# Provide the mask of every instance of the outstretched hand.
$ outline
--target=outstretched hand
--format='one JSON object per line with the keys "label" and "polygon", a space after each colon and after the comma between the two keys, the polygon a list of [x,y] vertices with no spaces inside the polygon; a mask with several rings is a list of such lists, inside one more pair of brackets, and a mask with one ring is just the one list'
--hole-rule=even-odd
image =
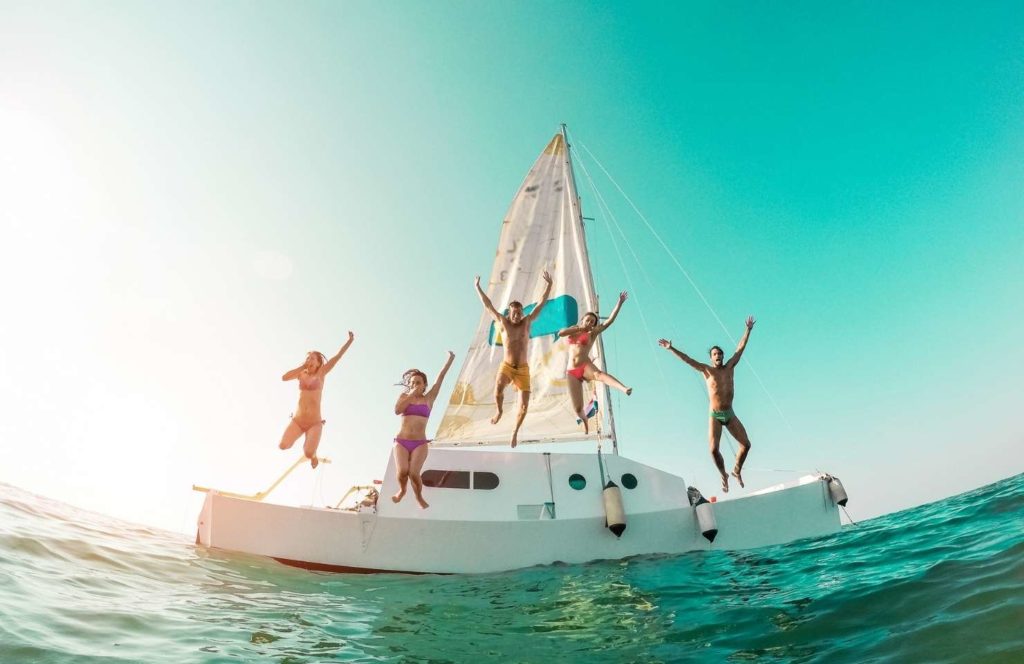
{"label": "outstretched hand", "polygon": [[669,340],[662,338],[658,340],[658,344],[662,347],[666,349],[670,349],[672,346],[672,342]]}
{"label": "outstretched hand", "polygon": [[746,327],[748,330],[752,329],[756,321],[755,320],[753,316],[748,316],[746,320]]}
{"label": "outstretched hand", "polygon": [[620,292],[619,301],[620,304],[624,302],[625,302],[628,297],[628,293],[625,291]]}
{"label": "outstretched hand", "polygon": [[552,279],[548,271],[544,270],[541,275],[543,280],[550,286],[552,283]]}
{"label": "outstretched hand", "polygon": [[481,278],[480,276],[476,276],[475,279],[475,285],[478,289],[480,286],[480,282]]}
{"label": "outstretched hand", "polygon": [[350,344],[353,340],[354,342],[354,334],[352,331],[348,331],[348,340]]}
{"label": "outstretched hand", "polygon": [[453,351],[449,350],[448,353],[448,357],[447,362],[450,364],[454,359],[455,355]]}

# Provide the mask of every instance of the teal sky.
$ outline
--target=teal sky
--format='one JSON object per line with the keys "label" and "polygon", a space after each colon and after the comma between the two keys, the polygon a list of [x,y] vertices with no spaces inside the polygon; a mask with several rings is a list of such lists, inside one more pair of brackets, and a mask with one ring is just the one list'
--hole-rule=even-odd
{"label": "teal sky", "polygon": [[[865,518],[951,494],[1024,471],[1022,395],[1024,316],[1024,10],[1019,3],[729,3],[304,3],[32,3],[0,1],[0,267],[7,314],[0,330],[1,480],[123,518],[189,531],[198,509],[191,482],[250,492],[265,487],[292,458],[275,447],[297,395],[277,378],[314,347],[332,353],[355,330],[357,342],[327,383],[323,451],[335,462],[317,477],[306,470],[283,488],[282,499],[335,501],[349,485],[381,476],[397,424],[391,412],[397,379],[410,365],[435,373],[449,347],[462,359],[479,314],[472,277],[489,272],[502,216],[530,165],[563,121],[579,154],[577,175],[600,294],[606,302],[627,287],[634,295],[607,339],[611,371],[637,390],[614,404],[623,453],[712,490],[715,474],[706,450],[706,397],[697,375],[654,345],[664,335],[693,355],[732,343],[670,258],[584,149],[598,157],[687,269],[735,339],[748,313],[759,318],[737,379],[737,409],[753,439],[748,486],[761,487],[793,476],[766,469],[832,470],[848,485],[853,518]],[[584,167],[615,217],[601,210]],[[618,222],[629,244],[608,232]]]}

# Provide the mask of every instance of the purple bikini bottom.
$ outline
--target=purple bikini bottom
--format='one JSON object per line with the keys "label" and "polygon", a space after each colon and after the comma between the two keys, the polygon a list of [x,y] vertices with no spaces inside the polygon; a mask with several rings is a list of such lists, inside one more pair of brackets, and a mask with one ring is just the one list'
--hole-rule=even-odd
{"label": "purple bikini bottom", "polygon": [[404,447],[409,452],[411,453],[420,446],[431,441],[424,439],[420,440],[399,438],[395,437],[394,442]]}

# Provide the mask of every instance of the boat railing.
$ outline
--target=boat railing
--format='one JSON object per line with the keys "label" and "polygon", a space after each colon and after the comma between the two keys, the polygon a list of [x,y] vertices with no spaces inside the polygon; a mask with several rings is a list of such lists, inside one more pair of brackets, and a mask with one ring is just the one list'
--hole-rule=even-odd
{"label": "boat railing", "polygon": [[[198,492],[207,493],[215,490],[218,494],[230,497],[256,501],[261,501],[265,498],[283,482],[286,477],[300,465],[308,461],[306,457],[302,456],[296,461],[274,482],[265,490],[251,495],[231,492],[216,490],[209,487],[204,487],[196,485],[191,486],[193,490]],[[330,459],[322,457],[318,457],[318,462],[322,464],[332,463]]]}
{"label": "boat railing", "polygon": [[[343,502],[351,496],[351,495],[360,491],[367,491],[367,496],[371,495],[371,491],[379,494],[379,490],[377,486],[373,484],[369,485],[356,485],[351,487],[339,500],[335,505],[333,509],[340,509]],[[353,509],[358,509],[359,505],[358,503]],[[373,501],[375,506],[375,501]]]}

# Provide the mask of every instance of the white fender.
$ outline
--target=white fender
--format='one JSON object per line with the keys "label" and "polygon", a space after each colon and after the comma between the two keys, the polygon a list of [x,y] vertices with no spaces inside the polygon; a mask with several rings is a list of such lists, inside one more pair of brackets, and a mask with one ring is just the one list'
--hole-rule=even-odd
{"label": "white fender", "polygon": [[718,532],[717,522],[715,517],[712,503],[702,497],[695,507],[695,510],[699,526],[702,534],[709,542],[713,542]]}
{"label": "white fender", "polygon": [[848,501],[848,496],[842,484],[838,478],[830,476],[827,476],[829,493],[832,499],[837,505],[845,507]]}
{"label": "white fender", "polygon": [[619,538],[626,528],[626,518],[620,488],[610,479],[603,489],[603,500],[606,517],[606,527]]}
{"label": "white fender", "polygon": [[718,532],[717,522],[714,513],[713,505],[703,497],[699,490],[694,487],[687,487],[687,494],[690,505],[694,507],[698,523],[702,534],[709,542],[713,542]]}

